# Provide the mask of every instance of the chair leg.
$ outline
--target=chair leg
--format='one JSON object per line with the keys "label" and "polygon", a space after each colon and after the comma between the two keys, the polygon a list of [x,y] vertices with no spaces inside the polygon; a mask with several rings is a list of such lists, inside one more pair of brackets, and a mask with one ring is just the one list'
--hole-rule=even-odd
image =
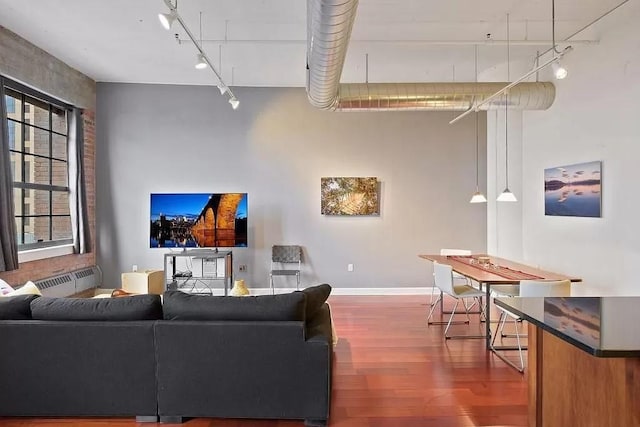
{"label": "chair leg", "polygon": [[498,326],[496,330],[496,332],[493,336],[491,342],[491,349],[493,350],[495,343],[495,341],[498,335],[502,330],[503,329],[506,318],[506,317],[505,313],[501,311],[500,316],[498,320]]}
{"label": "chair leg", "polygon": [[[436,299],[431,305],[429,312],[428,319],[428,325],[444,325],[450,322],[453,324],[469,324],[469,321],[459,321],[451,322],[451,319],[449,319],[449,322],[443,321],[435,321],[431,320],[434,312],[439,303],[441,303],[444,295],[441,291],[440,294]],[[442,311],[442,314],[448,314],[452,312],[450,312]]]}
{"label": "chair leg", "polygon": [[275,291],[273,279],[273,275],[271,273],[270,276],[270,286],[272,293],[272,295],[275,295]]}
{"label": "chair leg", "polygon": [[433,313],[437,305],[437,304],[442,296],[438,296],[435,301],[435,302],[431,304],[431,307],[428,316],[427,321],[428,319],[428,325],[435,323],[431,321]]}
{"label": "chair leg", "polygon": [[[432,289],[430,297],[429,305],[432,306],[434,305],[434,301],[433,298],[437,288],[434,286]],[[440,290],[440,296],[442,296],[442,292]],[[439,299],[436,299],[436,304],[438,300]]]}
{"label": "chair leg", "polygon": [[[460,299],[458,298],[451,313],[452,313],[446,328],[445,331],[445,340],[450,339],[484,339],[486,335],[454,335],[448,336],[448,330],[452,322],[453,317],[457,308]],[[465,313],[468,319],[465,323],[469,324],[470,322],[469,313],[466,304],[463,298],[463,305],[465,309]]]}
{"label": "chair leg", "polygon": [[300,275],[299,271],[296,275],[297,282],[296,284],[296,288],[299,292],[300,288]]}
{"label": "chair leg", "polygon": [[493,353],[499,358],[507,364],[522,373],[524,372],[524,366],[523,349],[521,344],[519,331],[518,324],[518,319],[514,319],[515,329],[516,331],[515,336],[517,340],[517,344],[520,361],[520,366],[516,365],[515,363],[508,359],[496,349],[494,344],[497,336],[503,330],[506,319],[506,313],[502,312],[500,319],[498,322],[500,326],[499,326],[490,343],[490,348]]}
{"label": "chair leg", "polygon": [[447,336],[448,331],[450,327],[452,321],[455,314],[456,309],[459,303],[459,299],[456,299],[456,302],[452,310],[449,320],[445,329],[444,336],[445,334],[445,339],[449,339],[450,337]]}

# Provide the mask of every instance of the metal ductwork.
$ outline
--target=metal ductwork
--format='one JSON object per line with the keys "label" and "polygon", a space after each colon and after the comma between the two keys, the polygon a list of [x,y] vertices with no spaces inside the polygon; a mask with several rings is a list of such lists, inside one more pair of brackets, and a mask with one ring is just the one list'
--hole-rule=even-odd
{"label": "metal ductwork", "polygon": [[353,24],[356,15],[358,0],[307,0],[307,89],[308,97],[312,105],[321,109],[335,109],[338,95],[338,88]]}
{"label": "metal ductwork", "polygon": [[[482,101],[505,87],[508,83],[484,83],[416,83],[366,84],[342,84],[338,86],[338,90],[333,110],[346,111],[372,110],[376,111],[397,109],[419,111],[463,111]],[[508,102],[511,109],[526,110],[542,110],[550,107],[555,97],[555,86],[551,83],[523,83],[518,84],[509,90]],[[500,107],[504,108],[504,97],[498,97],[493,100],[481,106],[481,110],[495,109]]]}
{"label": "metal ductwork", "polygon": [[[508,83],[373,83],[339,84],[358,4],[358,0],[307,0],[308,21],[307,62],[307,92],[310,103],[319,109],[338,111],[385,111],[389,110],[440,111],[467,110],[505,87]],[[555,86],[550,82],[536,83],[523,82],[518,84],[509,90],[508,102],[511,109],[524,110],[544,110],[551,106],[555,98]],[[504,98],[498,97],[493,101],[485,104],[479,109],[486,110],[504,107]]]}

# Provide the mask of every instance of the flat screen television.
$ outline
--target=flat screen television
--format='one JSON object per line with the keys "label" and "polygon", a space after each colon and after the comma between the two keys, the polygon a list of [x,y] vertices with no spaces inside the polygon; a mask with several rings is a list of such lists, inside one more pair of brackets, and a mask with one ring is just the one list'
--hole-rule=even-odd
{"label": "flat screen television", "polygon": [[150,248],[208,248],[231,247],[247,247],[248,243],[247,224],[248,219],[247,198],[247,193],[151,193],[150,198]]}

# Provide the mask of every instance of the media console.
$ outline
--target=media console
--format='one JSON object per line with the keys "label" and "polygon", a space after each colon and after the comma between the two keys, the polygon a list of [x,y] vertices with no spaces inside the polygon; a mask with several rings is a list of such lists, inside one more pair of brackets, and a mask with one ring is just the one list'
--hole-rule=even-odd
{"label": "media console", "polygon": [[219,251],[215,249],[192,249],[179,252],[169,252],[164,255],[165,290],[179,290],[190,293],[201,293],[213,295],[214,284],[222,281],[225,297],[233,283],[233,260],[232,251]]}

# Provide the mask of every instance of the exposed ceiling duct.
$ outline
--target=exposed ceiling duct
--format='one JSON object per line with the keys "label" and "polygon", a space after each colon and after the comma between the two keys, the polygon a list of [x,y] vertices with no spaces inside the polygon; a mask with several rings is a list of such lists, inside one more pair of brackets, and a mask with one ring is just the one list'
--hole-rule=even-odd
{"label": "exposed ceiling duct", "polygon": [[[358,4],[358,0],[307,0],[307,25],[308,29],[307,42],[307,92],[310,103],[317,108],[336,111],[385,110],[438,111],[467,110],[474,104],[481,101],[505,87],[508,83],[376,83],[339,84]],[[551,106],[555,97],[555,86],[551,83],[520,83],[509,90],[509,107],[513,109],[526,110],[544,110]],[[504,106],[504,99],[500,97],[494,101],[484,104],[481,109],[486,110]]]}
{"label": "exposed ceiling duct", "polygon": [[[429,111],[461,111],[469,109],[473,104],[482,101],[501,89],[508,83],[401,83],[379,84],[339,84],[332,110],[348,111],[367,110],[386,110],[395,109]],[[508,100],[510,108],[524,110],[542,110],[550,107],[555,97],[555,87],[551,82],[542,83],[521,83],[510,89]],[[485,110],[497,108],[504,105],[504,98],[500,97],[483,105],[480,109]]]}

